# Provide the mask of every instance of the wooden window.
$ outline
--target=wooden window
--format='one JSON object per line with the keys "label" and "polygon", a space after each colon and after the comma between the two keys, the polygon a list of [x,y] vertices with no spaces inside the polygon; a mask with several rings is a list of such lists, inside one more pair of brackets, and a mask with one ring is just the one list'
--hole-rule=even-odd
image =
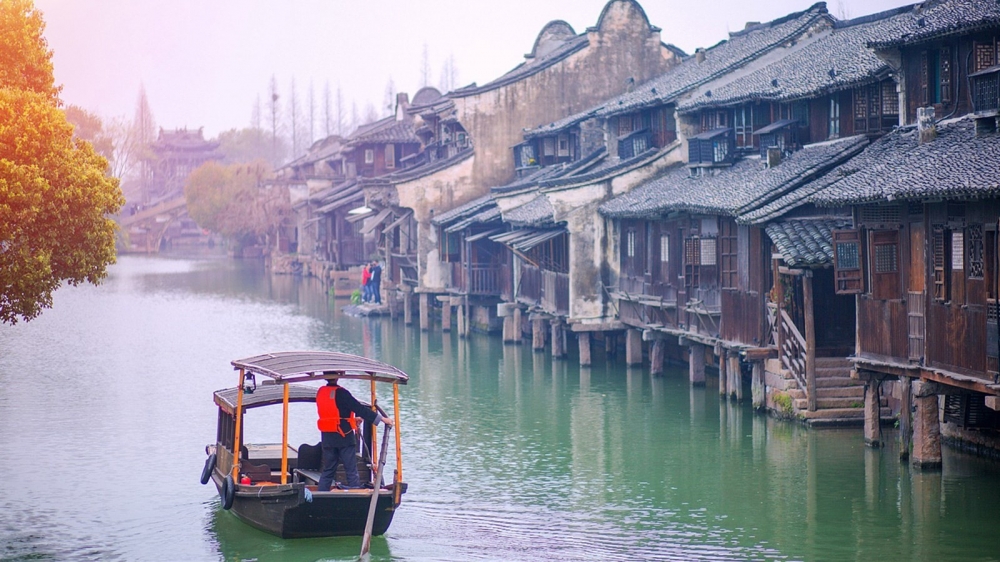
{"label": "wooden window", "polygon": [[722,229],[719,238],[720,267],[721,283],[722,288],[727,288],[734,289],[739,288],[738,263],[737,226],[733,220],[726,220],[722,222]]}
{"label": "wooden window", "polygon": [[943,47],[939,52],[939,85],[940,91],[939,98],[941,103],[948,103],[951,101],[952,87],[952,75],[951,50],[947,47]]}
{"label": "wooden window", "polygon": [[984,43],[976,42],[974,48],[974,68],[973,72],[977,72],[991,67],[995,65],[995,49],[992,41]]}
{"label": "wooden window", "polygon": [[636,236],[636,232],[634,229],[630,229],[627,233],[626,256],[629,258],[635,258]]}
{"label": "wooden window", "polygon": [[883,114],[888,115],[898,116],[899,112],[899,97],[896,85],[892,80],[882,81],[882,108]]}
{"label": "wooden window", "polygon": [[385,168],[395,168],[395,148],[394,144],[387,144],[384,149],[385,161]]}
{"label": "wooden window", "polygon": [[544,137],[543,139],[543,143],[542,156],[555,156],[555,139],[552,137]]}
{"label": "wooden window", "polygon": [[734,118],[733,120],[736,138],[736,147],[753,147],[753,139],[752,106],[747,105],[734,110]]}
{"label": "wooden window", "polygon": [[967,266],[968,277],[974,279],[983,279],[985,275],[984,266],[984,234],[982,225],[971,225],[966,228],[967,240]]}
{"label": "wooden window", "polygon": [[871,262],[870,266],[871,278],[871,295],[877,299],[895,299],[900,298],[900,292],[901,280],[899,272],[899,230],[879,230],[870,232],[871,249]]}
{"label": "wooden window", "polygon": [[558,146],[558,157],[568,157],[570,154],[569,143],[569,139],[567,135],[559,135],[557,140]]}
{"label": "wooden window", "polygon": [[688,287],[697,287],[700,283],[700,250],[701,246],[698,237],[684,239],[684,259],[685,285]]}
{"label": "wooden window", "polygon": [[998,239],[996,230],[992,228],[990,230],[986,230],[984,234],[984,276],[987,298],[993,300],[997,300],[997,277],[998,273],[997,268],[997,243]]}
{"label": "wooden window", "polygon": [[529,143],[521,146],[520,156],[521,162],[521,166],[531,166],[536,165],[535,150],[534,145]]}
{"label": "wooden window", "polygon": [[830,97],[828,127],[828,138],[832,139],[840,137],[840,105],[836,94]]}
{"label": "wooden window", "polygon": [[364,164],[374,164],[374,149],[365,149],[364,156]]}
{"label": "wooden window", "polygon": [[839,294],[858,294],[863,292],[863,274],[862,269],[860,235],[858,230],[853,229],[849,230],[832,230],[834,248],[835,292]]}
{"label": "wooden window", "polygon": [[932,229],[931,244],[933,275],[934,299],[938,302],[946,302],[950,300],[951,278],[951,261],[948,256],[951,248],[951,231],[943,225],[934,225]]}
{"label": "wooden window", "polygon": [[716,240],[713,238],[700,238],[699,257],[699,265],[706,266],[715,266],[717,263],[717,257]]}
{"label": "wooden window", "polygon": [[619,139],[628,135],[633,131],[632,126],[632,117],[623,115],[618,117],[618,133]]}
{"label": "wooden window", "polygon": [[669,241],[670,237],[669,234],[661,234],[660,239],[660,260],[661,264],[669,264],[669,249],[670,248]]}

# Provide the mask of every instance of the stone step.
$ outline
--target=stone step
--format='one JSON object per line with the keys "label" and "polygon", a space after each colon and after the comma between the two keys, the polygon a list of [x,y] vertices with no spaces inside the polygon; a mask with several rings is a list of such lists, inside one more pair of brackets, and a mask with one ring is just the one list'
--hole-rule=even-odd
{"label": "stone step", "polygon": [[[855,397],[826,397],[818,396],[816,401],[817,403],[817,409],[863,409],[863,398]],[[794,407],[798,410],[805,410],[808,406],[806,398],[798,398],[793,401]]]}
{"label": "stone step", "polygon": [[851,369],[847,368],[817,367],[816,370],[816,374],[817,378],[824,377],[822,378],[831,377],[850,377]]}
{"label": "stone step", "polygon": [[[849,398],[853,400],[864,401],[864,388],[855,386],[847,387],[820,387],[818,386],[816,390],[818,399],[845,398]],[[806,399],[806,394],[802,389],[795,387],[785,391],[792,399]]]}
{"label": "stone step", "polygon": [[845,358],[837,357],[817,357],[815,360],[817,368],[838,367],[844,367],[849,369],[853,366],[851,362]]}
{"label": "stone step", "polygon": [[[797,413],[800,417],[807,420],[824,419],[864,419],[864,412],[862,408],[830,408],[828,409],[818,409],[813,412],[802,410]],[[891,418],[892,414],[891,410],[886,407],[882,407],[880,413],[882,420]]]}
{"label": "stone step", "polygon": [[834,387],[851,388],[863,388],[864,384],[862,381],[848,377],[850,376],[844,376],[840,377],[817,377],[816,382],[817,388],[830,388]]}

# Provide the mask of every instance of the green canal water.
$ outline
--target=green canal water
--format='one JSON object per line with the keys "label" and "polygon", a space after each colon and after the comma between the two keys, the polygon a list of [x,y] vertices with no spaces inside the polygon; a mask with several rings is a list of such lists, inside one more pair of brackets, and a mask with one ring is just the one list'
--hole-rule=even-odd
{"label": "green canal water", "polygon": [[[220,508],[215,489],[198,483],[207,444],[214,440],[216,412],[211,391],[236,384],[230,360],[273,350],[323,349],[365,354],[398,365],[412,375],[402,393],[401,415],[404,475],[410,487],[387,535],[374,539],[372,560],[1000,560],[1000,465],[946,450],[942,472],[920,473],[899,462],[896,449],[865,449],[859,430],[810,430],[754,414],[747,405],[720,401],[711,378],[707,388],[690,388],[682,369],[658,379],[597,352],[589,370],[521,346],[503,346],[498,337],[427,333],[388,320],[349,318],[311,281],[266,275],[258,262],[122,257],[104,285],[60,288],[53,307],[36,320],[0,330],[0,560],[354,560],[360,544],[357,538],[281,540],[248,527]],[[253,412],[247,416],[248,440],[280,440],[280,412]],[[291,442],[316,442],[314,410],[294,406]]]}

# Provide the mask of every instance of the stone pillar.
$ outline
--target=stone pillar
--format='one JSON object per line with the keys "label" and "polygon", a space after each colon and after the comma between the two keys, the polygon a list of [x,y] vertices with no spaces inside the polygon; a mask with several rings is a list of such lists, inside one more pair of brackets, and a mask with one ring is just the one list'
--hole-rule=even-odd
{"label": "stone pillar", "polygon": [[876,448],[881,447],[880,434],[880,402],[877,381],[871,380],[865,385],[864,398],[864,437],[865,443],[871,447]]}
{"label": "stone pillar", "polygon": [[752,364],[752,378],[751,387],[752,405],[754,409],[758,410],[763,409],[766,405],[766,391],[764,379],[764,372],[763,361],[754,361]]}
{"label": "stone pillar", "polygon": [[664,360],[666,344],[662,338],[658,338],[653,341],[650,353],[651,364],[650,369],[651,374],[655,376],[662,376],[664,371]]}
{"label": "stone pillar", "polygon": [[543,351],[545,347],[545,341],[546,337],[545,332],[545,321],[539,318],[536,318],[531,321],[532,325],[532,349],[537,352]]}
{"label": "stone pillar", "polygon": [[692,386],[705,386],[705,347],[701,344],[691,343],[688,350],[689,358],[689,379]]}
{"label": "stone pillar", "polygon": [[553,319],[550,324],[551,324],[552,357],[557,359],[566,357],[566,351],[564,330],[564,326],[561,319]]}
{"label": "stone pillar", "polygon": [[909,459],[912,442],[913,413],[912,410],[913,400],[911,384],[911,379],[908,377],[900,377],[898,383],[900,394],[899,454],[901,460],[905,460]]}
{"label": "stone pillar", "polygon": [[641,331],[629,328],[626,332],[626,366],[637,366],[642,364],[642,342]]}
{"label": "stone pillar", "polygon": [[404,325],[413,325],[412,293],[408,291],[403,291],[404,317]]}
{"label": "stone pillar", "polygon": [[913,384],[914,402],[913,425],[913,448],[911,456],[911,461],[914,467],[921,469],[933,469],[941,467],[942,459],[938,410],[938,398],[936,394],[923,395],[930,390],[925,391],[925,382],[918,381]]}
{"label": "stone pillar", "polygon": [[461,303],[457,308],[457,317],[456,321],[458,330],[460,337],[467,337],[469,332],[468,329],[467,306]]}
{"label": "stone pillar", "polygon": [[721,397],[728,397],[728,368],[729,366],[724,349],[718,355],[719,387],[719,393]]}
{"label": "stone pillar", "polygon": [[742,401],[744,397],[743,392],[741,363],[739,354],[731,351],[728,355],[729,364],[727,369],[728,379],[728,392],[731,397],[738,401]]}
{"label": "stone pillar", "polygon": [[521,344],[523,335],[522,324],[522,311],[520,307],[518,307],[513,310],[512,320],[513,324],[513,333],[514,343]]}
{"label": "stone pillar", "polygon": [[591,350],[592,336],[590,332],[579,332],[577,335],[578,339],[579,355],[580,366],[591,366]]}
{"label": "stone pillar", "polygon": [[430,295],[426,293],[419,293],[419,304],[420,326],[421,331],[429,331],[431,322],[430,315]]}
{"label": "stone pillar", "polygon": [[394,321],[396,320],[398,314],[397,291],[394,289],[389,289],[386,296],[390,314],[390,319]]}
{"label": "stone pillar", "polygon": [[503,317],[502,332],[502,339],[504,344],[513,344],[516,340],[514,332],[514,317],[512,313]]}
{"label": "stone pillar", "polygon": [[451,304],[450,297],[445,297],[442,301],[441,324],[442,332],[451,332]]}

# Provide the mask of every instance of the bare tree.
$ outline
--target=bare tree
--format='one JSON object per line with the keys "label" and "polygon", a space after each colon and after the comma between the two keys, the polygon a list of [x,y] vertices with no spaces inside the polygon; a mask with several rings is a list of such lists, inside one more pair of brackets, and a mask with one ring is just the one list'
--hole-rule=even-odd
{"label": "bare tree", "polygon": [[301,149],[301,142],[304,140],[301,135],[301,114],[297,98],[296,83],[295,78],[292,77],[290,85],[288,105],[288,128],[291,141],[292,152],[291,157],[293,160],[300,155]]}
{"label": "bare tree", "polygon": [[308,118],[309,118],[308,129],[309,136],[307,145],[310,147],[316,138],[315,131],[315,112],[316,108],[315,106],[314,85],[312,79],[310,79],[309,88],[308,105],[309,103]]}
{"label": "bare tree", "polygon": [[429,52],[428,44],[425,42],[423,45],[421,64],[421,82],[420,84],[421,88],[429,86],[431,82],[431,74]]}
{"label": "bare tree", "polygon": [[[357,128],[360,124],[360,116],[356,102],[352,100],[350,130],[352,131]],[[372,107],[373,111],[375,109]],[[369,106],[371,105],[369,102]]]}
{"label": "bare tree", "polygon": [[270,84],[270,103],[268,107],[272,130],[271,141],[272,145],[271,156],[272,165],[276,167],[280,164],[278,147],[280,115],[280,107],[278,103],[279,97],[276,78],[272,73]]}
{"label": "bare tree", "polygon": [[395,109],[395,100],[396,92],[394,82],[391,75],[385,87],[385,95],[383,104],[385,115],[391,115]]}
{"label": "bare tree", "polygon": [[344,137],[348,131],[344,130],[349,128],[346,120],[344,103],[342,91],[340,84],[338,83],[336,94],[336,133]]}
{"label": "bare tree", "polygon": [[459,78],[458,75],[458,70],[455,63],[455,59],[453,53],[444,62],[441,73],[439,82],[440,90],[444,93],[450,92],[457,87]]}
{"label": "bare tree", "polygon": [[252,109],[250,126],[254,129],[261,130],[261,102],[260,95],[258,94],[255,101],[254,105]]}
{"label": "bare tree", "polygon": [[365,109],[364,123],[366,124],[371,123],[379,119],[379,113],[372,102],[368,102]]}
{"label": "bare tree", "polygon": [[324,126],[325,136],[329,137],[332,133],[331,108],[331,94],[329,81],[326,81],[324,87]]}
{"label": "bare tree", "polygon": [[155,156],[152,152],[151,146],[156,137],[155,129],[156,125],[151,111],[143,84],[141,83],[137,99],[135,113],[132,123],[129,143],[135,143],[135,147],[129,149],[129,153],[134,155],[139,165],[139,175],[138,182],[141,193],[141,199],[143,203],[148,203],[150,186]]}

